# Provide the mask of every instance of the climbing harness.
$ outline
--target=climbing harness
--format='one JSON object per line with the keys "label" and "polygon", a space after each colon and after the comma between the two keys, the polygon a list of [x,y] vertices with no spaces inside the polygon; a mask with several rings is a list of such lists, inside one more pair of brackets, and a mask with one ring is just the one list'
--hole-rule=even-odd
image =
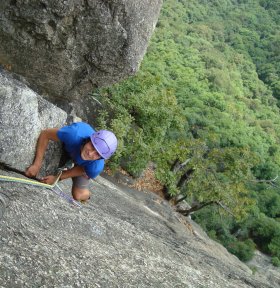
{"label": "climbing harness", "polygon": [[[77,201],[76,201],[71,197],[65,194],[62,190],[57,184],[59,180],[62,173],[62,171],[60,171],[55,182],[51,185],[43,183],[33,180],[20,178],[7,176],[3,175],[0,175],[0,181],[12,182],[21,183],[23,184],[35,186],[42,187],[46,188],[54,192],[54,193],[68,201],[69,203],[81,208],[83,206]],[[54,188],[56,188],[60,191],[58,191]]]}

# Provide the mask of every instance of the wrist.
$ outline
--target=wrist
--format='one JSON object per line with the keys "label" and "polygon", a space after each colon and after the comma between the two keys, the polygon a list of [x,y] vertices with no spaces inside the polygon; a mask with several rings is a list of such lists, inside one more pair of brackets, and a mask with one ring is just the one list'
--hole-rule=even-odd
{"label": "wrist", "polygon": [[64,180],[70,177],[67,176],[67,172],[69,171],[65,170],[67,171],[62,171],[61,175],[60,176],[59,181]]}
{"label": "wrist", "polygon": [[64,171],[62,171],[60,177],[59,176],[59,181],[64,180],[63,173],[64,175]]}

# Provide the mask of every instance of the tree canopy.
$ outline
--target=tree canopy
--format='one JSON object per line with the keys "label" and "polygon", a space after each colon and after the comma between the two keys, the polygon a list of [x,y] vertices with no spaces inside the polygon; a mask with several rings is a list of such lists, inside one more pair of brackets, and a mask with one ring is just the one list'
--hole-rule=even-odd
{"label": "tree canopy", "polygon": [[[157,177],[165,186],[170,197],[184,197],[193,207],[194,217],[212,236],[244,261],[252,257],[255,247],[272,255],[274,264],[280,263],[279,220],[280,216],[280,195],[277,177],[280,173],[280,116],[279,112],[280,100],[280,20],[279,16],[280,0],[221,0],[217,1],[193,0],[165,0],[155,32],[137,75],[111,87],[94,91],[94,95],[103,104],[103,110],[98,113],[98,124],[100,128],[109,128],[115,130],[120,142],[117,154],[110,163],[111,167],[123,167],[134,176],[139,176],[151,160],[155,164]],[[224,212],[223,220],[217,221],[217,216]]]}

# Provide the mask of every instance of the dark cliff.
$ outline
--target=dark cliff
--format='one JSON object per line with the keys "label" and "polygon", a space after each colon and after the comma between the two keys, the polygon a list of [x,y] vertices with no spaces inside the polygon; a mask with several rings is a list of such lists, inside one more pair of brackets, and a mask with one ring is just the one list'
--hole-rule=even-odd
{"label": "dark cliff", "polygon": [[120,80],[136,72],[145,53],[148,43],[157,21],[162,1],[158,0],[130,1],[119,0],[109,1],[90,0],[82,1],[71,0],[67,1],[43,0],[39,1],[14,0],[0,2],[0,64],[7,66],[14,72],[25,77],[29,82],[39,93],[53,102],[60,101],[81,101],[93,88],[111,84]]}

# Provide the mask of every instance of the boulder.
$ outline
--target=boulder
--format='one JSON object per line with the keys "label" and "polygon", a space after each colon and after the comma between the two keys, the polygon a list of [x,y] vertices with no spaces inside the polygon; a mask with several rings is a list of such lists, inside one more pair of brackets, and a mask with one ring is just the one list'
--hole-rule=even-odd
{"label": "boulder", "polygon": [[[0,157],[0,164],[23,173],[33,161],[38,137],[42,129],[56,127],[61,127],[65,123],[67,116],[66,112],[48,102],[20,81],[15,78],[15,75],[0,70]],[[43,174],[53,173],[58,166],[61,153],[61,148],[59,143],[53,143],[49,145],[43,165],[41,170]]]}
{"label": "boulder", "polygon": [[119,0],[90,0],[84,1],[70,0],[66,1],[46,0],[14,0],[10,1],[1,1],[0,6],[0,64],[4,65],[16,73],[25,77],[30,82],[31,87],[53,102],[65,99],[73,101],[82,98],[95,87],[105,86],[118,81],[136,72],[144,55],[151,35],[155,27],[158,18],[162,0],[135,0],[131,1]]}

